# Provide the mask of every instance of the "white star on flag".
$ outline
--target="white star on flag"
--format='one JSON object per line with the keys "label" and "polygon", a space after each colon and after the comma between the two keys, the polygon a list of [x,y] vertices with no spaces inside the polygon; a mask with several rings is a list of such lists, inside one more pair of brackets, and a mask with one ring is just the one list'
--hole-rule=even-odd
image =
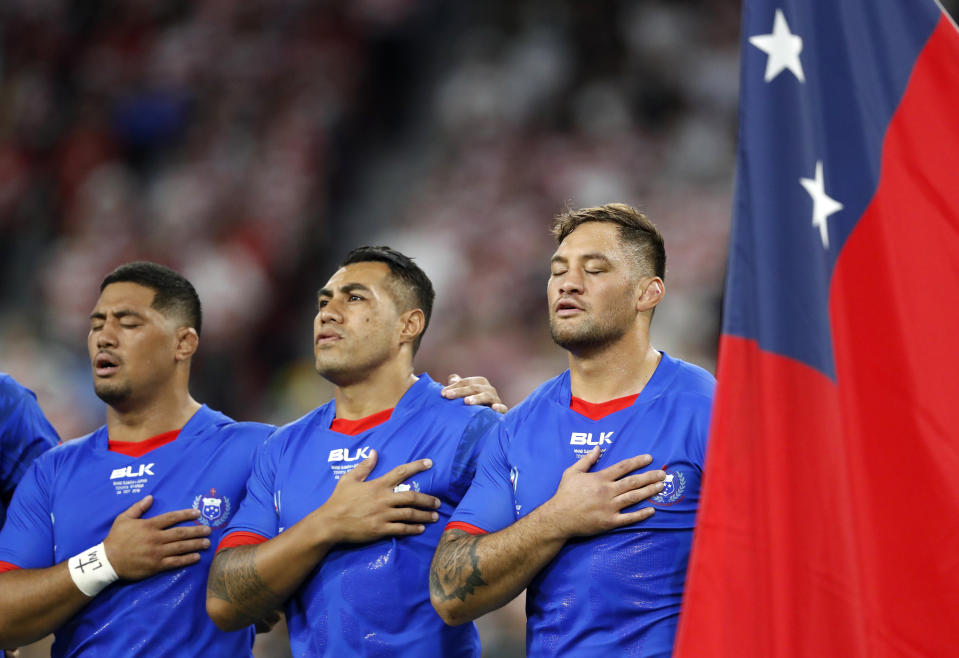
{"label": "white star on flag", "polygon": [[813,210],[812,225],[818,228],[824,249],[829,247],[827,220],[830,215],[843,209],[843,205],[827,195],[824,188],[823,164],[821,160],[816,162],[815,179],[800,178],[800,183],[813,200]]}
{"label": "white star on flag", "polygon": [[804,82],[804,74],[799,56],[802,49],[803,42],[802,38],[790,32],[787,22],[781,9],[777,9],[775,14],[773,30],[770,34],[753,36],[748,39],[750,43],[768,54],[764,80],[768,83],[784,70],[788,69],[802,82]]}

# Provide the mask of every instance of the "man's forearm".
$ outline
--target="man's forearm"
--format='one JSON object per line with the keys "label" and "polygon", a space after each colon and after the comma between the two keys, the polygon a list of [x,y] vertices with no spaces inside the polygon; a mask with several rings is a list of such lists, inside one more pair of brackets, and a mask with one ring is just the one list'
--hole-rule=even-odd
{"label": "man's forearm", "polygon": [[217,626],[224,630],[236,630],[260,621],[280,609],[290,595],[332,547],[332,542],[323,542],[315,546],[298,537],[301,529],[294,525],[289,530],[266,542],[252,546],[242,546],[225,549],[216,555],[212,564],[207,587],[207,611]]}
{"label": "man's forearm", "polygon": [[475,536],[455,528],[444,532],[432,562],[430,573],[430,592],[433,605],[446,623],[453,625],[465,623],[504,605],[517,596],[560,550],[566,541],[542,515],[535,512],[499,532]]}
{"label": "man's forearm", "polygon": [[602,455],[598,445],[564,471],[555,494],[525,517],[496,533],[474,536],[462,531],[448,530],[443,534],[431,565],[430,580],[431,601],[439,614],[449,625],[464,623],[503,605],[516,596],[558,553],[569,538],[576,536],[593,536],[648,519],[655,512],[650,506],[624,514],[622,509],[643,501],[662,490],[665,473],[660,470],[634,473],[649,465],[653,457],[647,454],[627,458],[598,471],[590,472]]}
{"label": "man's forearm", "polygon": [[377,479],[365,481],[377,462],[377,453],[372,451],[371,456],[340,478],[330,498],[322,505],[281,534],[256,546],[227,549],[215,556],[208,581],[207,612],[220,629],[234,630],[258,621],[276,611],[337,543],[363,543],[389,536],[415,535],[424,532],[424,524],[436,521],[440,500],[425,493],[411,491],[397,492],[396,486],[410,477],[431,467],[431,460],[425,459],[399,465]]}
{"label": "man's forearm", "polygon": [[31,643],[58,629],[93,599],[80,591],[70,576],[67,561],[48,568],[13,570],[0,574],[0,648],[13,648]]}

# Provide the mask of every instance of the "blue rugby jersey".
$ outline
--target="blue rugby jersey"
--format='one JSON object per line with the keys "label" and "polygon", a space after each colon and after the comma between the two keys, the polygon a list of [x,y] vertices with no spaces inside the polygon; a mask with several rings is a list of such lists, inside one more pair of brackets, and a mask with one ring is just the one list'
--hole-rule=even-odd
{"label": "blue rugby jersey", "polygon": [[594,421],[570,409],[571,391],[568,371],[542,385],[507,415],[480,461],[473,484],[451,519],[490,533],[501,530],[547,501],[555,492],[565,469],[598,444],[603,453],[594,471],[638,454],[652,454],[654,467],[667,471],[666,487],[657,496],[626,511],[653,504],[657,512],[646,521],[595,536],[571,540],[533,580],[527,591],[527,656],[669,656],[676,629],[699,494],[715,379],[707,371],[665,355],[633,405]]}
{"label": "blue rugby jersey", "polygon": [[339,478],[376,450],[380,458],[368,479],[375,479],[397,465],[420,459],[432,458],[434,467],[413,477],[403,485],[440,498],[439,520],[418,536],[391,537],[366,544],[346,544],[334,547],[285,604],[293,655],[338,657],[351,655],[424,657],[479,656],[479,637],[473,624],[451,627],[444,624],[429,600],[429,566],[444,525],[470,484],[482,444],[498,423],[499,415],[487,408],[464,405],[464,401],[441,398],[441,387],[424,374],[403,396],[386,422],[352,436],[329,430],[336,413],[334,400],[278,430],[257,455],[246,498],[227,532],[251,532],[270,539],[299,521],[328,500]]}
{"label": "blue rugby jersey", "polygon": [[4,524],[5,513],[2,498],[11,494],[32,462],[41,454],[58,443],[59,438],[55,430],[47,420],[36,401],[35,394],[18,383],[7,374],[0,373],[0,527]]}
{"label": "blue rugby jersey", "polygon": [[253,628],[230,633],[219,631],[205,612],[206,578],[217,542],[243,498],[255,451],[274,428],[256,423],[238,423],[204,405],[185,425],[176,439],[135,458],[108,450],[107,428],[56,447],[37,460],[20,483],[10,507],[7,523],[0,533],[0,559],[21,568],[48,568],[104,540],[116,516],[150,493],[155,498],[144,519],[174,510],[195,507],[204,515],[196,522],[212,526],[211,548],[203,551],[200,563],[133,582],[119,581],[106,588],[56,632],[51,656],[208,656],[228,658],[251,655]]}

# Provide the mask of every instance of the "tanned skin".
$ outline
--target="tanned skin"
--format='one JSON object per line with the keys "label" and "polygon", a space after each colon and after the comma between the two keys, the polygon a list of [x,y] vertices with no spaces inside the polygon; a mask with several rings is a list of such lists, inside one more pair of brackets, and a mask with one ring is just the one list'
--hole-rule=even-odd
{"label": "tanned skin", "polygon": [[374,450],[370,457],[340,479],[330,499],[304,519],[270,541],[252,546],[242,546],[222,550],[215,557],[208,582],[207,609],[212,619],[224,630],[237,630],[277,610],[329,551],[337,544],[369,542],[390,535],[394,536],[419,534],[426,530],[424,524],[437,520],[436,510],[441,502],[435,497],[413,491],[397,493],[393,491],[395,486],[432,466],[429,459],[398,466],[379,478],[367,481],[367,477],[376,465],[377,456]]}
{"label": "tanned skin", "polygon": [[565,471],[556,493],[551,499],[515,523],[496,533],[473,535],[457,528],[444,531],[431,566],[430,579],[431,600],[446,623],[455,625],[467,622],[504,605],[517,596],[556,555],[569,539],[579,536],[589,536],[648,519],[655,511],[650,507],[623,514],[620,510],[642,501],[662,490],[665,473],[659,469],[629,476],[632,471],[648,466],[653,459],[648,455],[641,455],[618,462],[601,471],[589,472],[601,455],[597,446]]}
{"label": "tanned skin", "polygon": [[[636,473],[651,464],[651,455],[639,455],[593,471],[601,455],[598,446],[565,470],[554,496],[509,527],[489,534],[473,535],[456,528],[444,531],[430,569],[431,602],[445,622],[452,625],[463,624],[504,605],[517,596],[572,538],[595,535],[645,520],[655,512],[650,506],[626,514],[620,511],[661,492],[665,475],[662,469]],[[628,252],[620,242],[616,225],[589,221],[579,226],[564,239],[551,260],[551,273],[547,288],[552,338],[568,351],[572,394],[589,402],[601,402],[641,392],[662,357],[649,343],[649,325],[653,311],[666,291],[660,277],[638,275]]]}
{"label": "tanned skin", "polygon": [[[91,316],[91,327],[88,340],[95,390],[101,398],[108,399],[107,426],[111,439],[139,442],[167,431],[178,429],[201,407],[188,393],[190,360],[198,345],[197,331],[151,307],[155,293],[152,289],[130,282],[110,283],[103,291]],[[154,499],[148,495],[117,516],[103,542],[108,558],[121,580],[136,581],[163,571],[189,566],[200,561],[200,551],[209,548],[209,526],[175,526],[199,518],[200,512],[194,509],[176,510],[143,520]],[[92,600],[76,588],[65,561],[48,568],[14,570],[0,574],[0,646],[10,648],[29,644],[57,630]]]}
{"label": "tanned skin", "polygon": [[[426,524],[438,520],[439,499],[419,492],[394,492],[394,486],[433,466],[429,458],[398,466],[377,479],[366,480],[376,465],[376,452],[339,480],[330,498],[300,521],[270,540],[256,545],[224,549],[215,556],[208,581],[207,613],[222,630],[236,630],[278,609],[335,545],[365,543],[385,537],[424,533]],[[425,316],[420,309],[400,310],[392,293],[389,267],[380,262],[359,262],[342,267],[318,293],[318,310],[314,323],[314,351],[318,373],[335,384],[336,418],[357,419],[393,407],[416,380],[412,372],[413,343],[425,328]],[[466,397],[467,404],[485,404],[505,410],[494,390],[484,378],[463,378],[453,375],[443,393],[446,398]]]}

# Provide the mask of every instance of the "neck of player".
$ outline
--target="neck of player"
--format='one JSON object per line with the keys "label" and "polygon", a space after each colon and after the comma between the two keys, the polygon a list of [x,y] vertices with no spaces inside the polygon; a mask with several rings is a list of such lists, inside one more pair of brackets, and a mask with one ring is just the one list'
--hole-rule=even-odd
{"label": "neck of player", "polygon": [[348,384],[341,384],[336,386],[334,395],[336,408],[336,419],[356,420],[395,407],[404,394],[419,379],[413,374],[411,362],[403,359],[388,359],[363,376]]}
{"label": "neck of player", "polygon": [[591,403],[599,403],[640,393],[653,375],[662,357],[661,353],[651,346],[647,332],[634,331],[596,350],[578,354],[569,353],[570,378],[572,395]]}
{"label": "neck of player", "polygon": [[132,399],[121,405],[107,407],[107,427],[110,440],[117,441],[137,442],[146,440],[163,433],[181,429],[201,406],[190,395],[186,383],[165,386],[152,395],[145,396],[141,399]]}

